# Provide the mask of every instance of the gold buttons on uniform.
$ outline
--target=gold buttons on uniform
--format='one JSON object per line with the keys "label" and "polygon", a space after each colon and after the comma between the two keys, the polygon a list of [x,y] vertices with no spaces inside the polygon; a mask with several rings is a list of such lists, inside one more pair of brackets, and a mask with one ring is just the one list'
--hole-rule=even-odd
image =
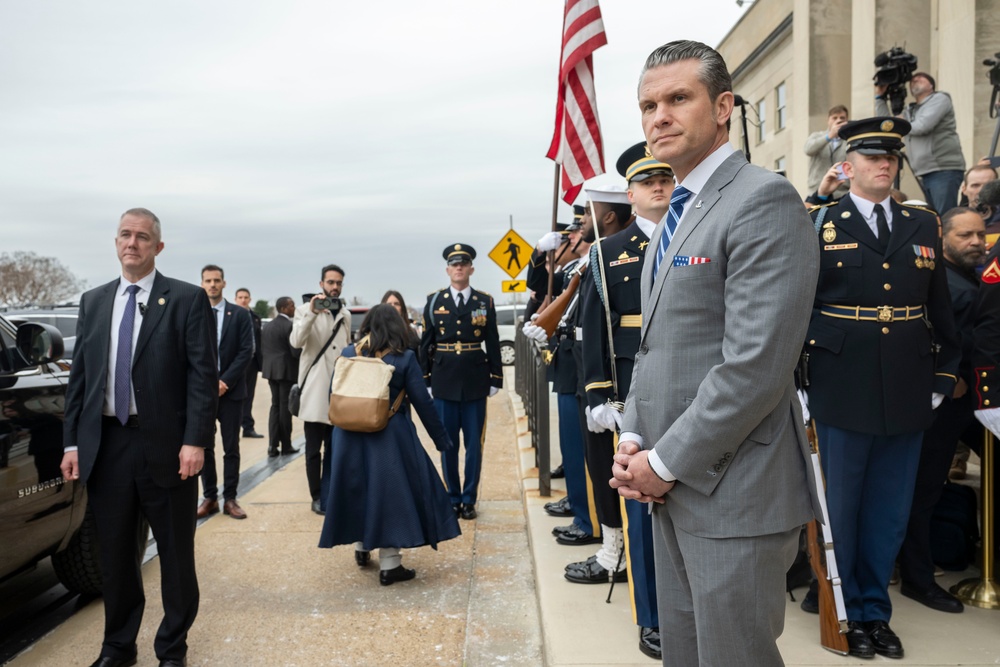
{"label": "gold buttons on uniform", "polygon": [[629,276],[625,276],[624,279],[625,282],[629,281]]}
{"label": "gold buttons on uniform", "polygon": [[459,324],[461,324],[461,320],[457,320],[456,323],[457,324],[461,325]]}
{"label": "gold buttons on uniform", "polygon": [[843,267],[843,262],[838,262],[837,265],[838,269],[839,268]]}
{"label": "gold buttons on uniform", "polygon": [[816,342],[815,339],[811,339],[809,342],[810,345],[815,345]]}
{"label": "gold buttons on uniform", "polygon": [[891,290],[891,284],[887,283],[886,282],[883,286],[884,290],[887,291]]}
{"label": "gold buttons on uniform", "polygon": [[985,392],[989,391],[989,387],[987,386],[983,386],[982,389],[983,392]]}
{"label": "gold buttons on uniform", "polygon": [[984,400],[983,403],[984,406],[988,406],[990,405],[990,401],[988,400]]}
{"label": "gold buttons on uniform", "polygon": [[882,331],[883,334],[888,334],[890,331],[891,330],[887,327],[883,327],[881,331]]}
{"label": "gold buttons on uniform", "polygon": [[461,331],[456,331],[456,335],[461,335]]}
{"label": "gold buttons on uniform", "polygon": [[882,267],[884,268],[882,269],[889,269],[890,267],[889,263],[885,262],[887,263],[883,263]]}
{"label": "gold buttons on uniform", "polygon": [[981,377],[987,377],[987,371],[986,373],[985,371],[981,373]]}

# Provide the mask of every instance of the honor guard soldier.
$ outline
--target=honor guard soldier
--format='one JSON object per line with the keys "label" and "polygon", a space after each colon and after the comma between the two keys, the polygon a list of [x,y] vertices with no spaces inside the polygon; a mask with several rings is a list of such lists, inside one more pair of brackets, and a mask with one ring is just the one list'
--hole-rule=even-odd
{"label": "honor guard soldier", "polygon": [[902,643],[889,627],[892,608],[887,588],[907,525],[924,431],[931,425],[941,401],[955,390],[960,357],[936,217],[925,209],[898,205],[890,196],[909,122],[899,118],[880,117],[848,122],[839,133],[847,143],[847,159],[843,168],[851,183],[849,194],[836,203],[811,210],[822,256],[815,303],[805,345],[808,356],[808,408],[815,420],[837,562],[843,584],[849,630],[847,636],[851,656],[870,658],[877,654],[898,659],[903,656]]}
{"label": "honor guard soldier", "polygon": [[[582,324],[587,333],[583,348],[586,398],[594,422],[612,432],[618,430],[621,420],[620,406],[624,404],[630,386],[634,361],[639,345],[642,319],[640,278],[647,247],[655,226],[668,210],[674,183],[671,167],[651,157],[645,142],[640,142],[624,152],[617,162],[617,170],[628,182],[627,197],[634,207],[635,221],[624,230],[602,239],[591,247],[590,264],[596,287],[585,296],[581,312]],[[632,599],[633,621],[640,627],[639,648],[643,653],[657,659],[661,657],[651,519],[647,505],[634,500],[620,499],[623,506],[629,589]]]}
{"label": "honor guard soldier", "polygon": [[[465,520],[475,519],[478,488],[481,471],[487,397],[495,395],[502,386],[502,368],[494,302],[489,294],[471,288],[469,282],[474,270],[472,262],[477,252],[469,245],[457,243],[446,247],[443,253],[451,286],[429,294],[423,316],[424,328],[420,348],[420,360],[429,392],[455,447],[442,452],[442,471],[454,510]],[[459,431],[465,448],[464,485],[460,481],[458,455]]]}

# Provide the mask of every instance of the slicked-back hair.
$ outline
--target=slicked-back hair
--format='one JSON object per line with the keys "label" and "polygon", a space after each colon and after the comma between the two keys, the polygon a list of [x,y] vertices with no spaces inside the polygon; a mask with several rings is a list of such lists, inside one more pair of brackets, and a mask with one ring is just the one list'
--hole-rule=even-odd
{"label": "slicked-back hair", "polygon": [[294,305],[294,300],[290,297],[286,296],[282,296],[277,299],[275,303],[275,307],[276,311],[281,312],[290,304]]}
{"label": "slicked-back hair", "polygon": [[[711,101],[714,103],[723,92],[732,92],[732,80],[725,61],[717,51],[708,45],[693,40],[676,40],[655,49],[647,58],[640,75],[639,84],[640,88],[645,73],[651,69],[691,59],[700,61],[699,79],[706,87]],[[727,120],[727,131],[731,124]]]}
{"label": "slicked-back hair", "polygon": [[366,315],[360,327],[358,335],[359,339],[365,336],[369,336],[369,343],[365,353],[372,356],[377,352],[385,351],[391,353],[401,354],[408,349],[409,337],[407,326],[394,306],[387,304],[380,304],[371,308]]}
{"label": "slicked-back hair", "polygon": [[153,230],[157,241],[162,240],[162,234],[161,223],[158,217],[151,211],[145,208],[139,207],[134,208],[130,208],[121,215],[120,222],[126,215],[131,215],[139,217],[143,217],[151,221],[153,226]]}
{"label": "slicked-back hair", "polygon": [[950,232],[954,218],[960,215],[971,213],[978,215],[980,214],[973,208],[964,206],[957,206],[948,210],[941,218],[942,237]]}
{"label": "slicked-back hair", "polygon": [[246,292],[248,296],[252,296],[250,291],[248,288],[242,287],[237,289],[234,293],[234,295],[238,295],[241,292]]}
{"label": "slicked-back hair", "polygon": [[220,266],[212,264],[206,264],[201,270],[201,275],[203,279],[204,273],[208,271],[216,271],[220,272],[220,275],[223,280],[225,279],[224,270]]}
{"label": "slicked-back hair", "polygon": [[343,269],[339,266],[335,264],[328,264],[322,268],[321,273],[321,282],[325,280],[325,276],[327,272],[333,271],[339,273],[342,277],[346,277],[346,274]]}

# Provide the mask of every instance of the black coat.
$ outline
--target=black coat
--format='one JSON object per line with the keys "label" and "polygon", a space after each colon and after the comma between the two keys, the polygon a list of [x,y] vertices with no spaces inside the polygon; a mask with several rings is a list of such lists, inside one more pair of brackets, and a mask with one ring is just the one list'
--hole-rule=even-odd
{"label": "black coat", "polygon": [[282,315],[278,315],[262,328],[261,345],[263,357],[262,374],[265,379],[279,381],[296,382],[298,378],[298,358],[301,350],[292,347],[289,339],[292,329],[292,320]]}
{"label": "black coat", "polygon": [[227,384],[228,389],[222,398],[232,400],[242,400],[247,397],[246,371],[254,356],[253,325],[249,311],[235,304],[225,301],[224,310],[224,317],[218,353],[219,359],[220,379]]}
{"label": "black coat", "polygon": [[[625,401],[630,386],[635,356],[639,348],[641,333],[641,275],[646,249],[650,241],[637,224],[634,224],[601,241],[600,251],[611,316],[617,384],[617,389],[613,386],[606,310],[601,292],[595,280],[590,282],[591,288],[582,298],[581,323],[586,333],[583,342],[584,378],[587,402],[592,409],[610,400]],[[591,246],[590,269],[597,278],[598,260],[598,246]],[[622,316],[632,316],[627,318],[623,327]]]}
{"label": "black coat", "polygon": [[[951,397],[955,386],[961,354],[954,323],[936,216],[927,210],[892,203],[893,231],[885,254],[849,195],[837,203],[811,211],[814,223],[822,211],[823,218],[817,236],[821,250],[820,271],[815,303],[805,345],[809,355],[809,406],[814,419],[835,427],[877,435],[893,435],[926,430],[933,420],[931,396],[934,391]],[[882,306],[923,306],[926,317],[904,321],[860,321],[820,314],[824,305],[876,308]]]}
{"label": "black coat", "polygon": [[974,340],[973,363],[975,382],[969,386],[975,388],[976,394],[972,402],[976,409],[986,409],[1000,406],[1000,385],[995,384],[1000,377],[997,371],[998,360],[1000,360],[1000,244],[995,244],[987,257],[986,266],[982,273],[978,294],[975,326],[973,336]]}
{"label": "black coat", "polygon": [[[431,388],[435,398],[453,401],[477,400],[488,396],[490,387],[502,387],[502,367],[495,309],[491,295],[473,289],[466,303],[460,310],[453,301],[449,287],[429,295],[423,313],[424,329],[421,341],[420,362],[426,383]],[[459,352],[446,350],[446,346],[453,346],[457,344],[472,345],[476,348]],[[480,347],[485,341],[485,353]]]}
{"label": "black coat", "polygon": [[[149,469],[155,483],[163,488],[179,485],[178,458],[182,444],[206,447],[213,445],[218,399],[218,382],[215,321],[207,296],[202,288],[156,273],[133,353],[132,381],[141,436]],[[81,481],[86,482],[97,459],[101,438],[113,303],[119,279],[87,292],[81,297],[73,362],[66,394],[64,447],[78,446]]]}

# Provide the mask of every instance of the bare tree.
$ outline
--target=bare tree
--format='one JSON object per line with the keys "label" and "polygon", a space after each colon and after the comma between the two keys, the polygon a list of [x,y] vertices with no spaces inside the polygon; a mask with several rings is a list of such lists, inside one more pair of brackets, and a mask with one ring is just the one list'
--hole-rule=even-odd
{"label": "bare tree", "polygon": [[33,252],[18,251],[0,254],[0,304],[16,307],[22,307],[30,305],[51,305],[60,303],[76,295],[85,288],[86,283],[78,278],[56,258],[40,256]]}

